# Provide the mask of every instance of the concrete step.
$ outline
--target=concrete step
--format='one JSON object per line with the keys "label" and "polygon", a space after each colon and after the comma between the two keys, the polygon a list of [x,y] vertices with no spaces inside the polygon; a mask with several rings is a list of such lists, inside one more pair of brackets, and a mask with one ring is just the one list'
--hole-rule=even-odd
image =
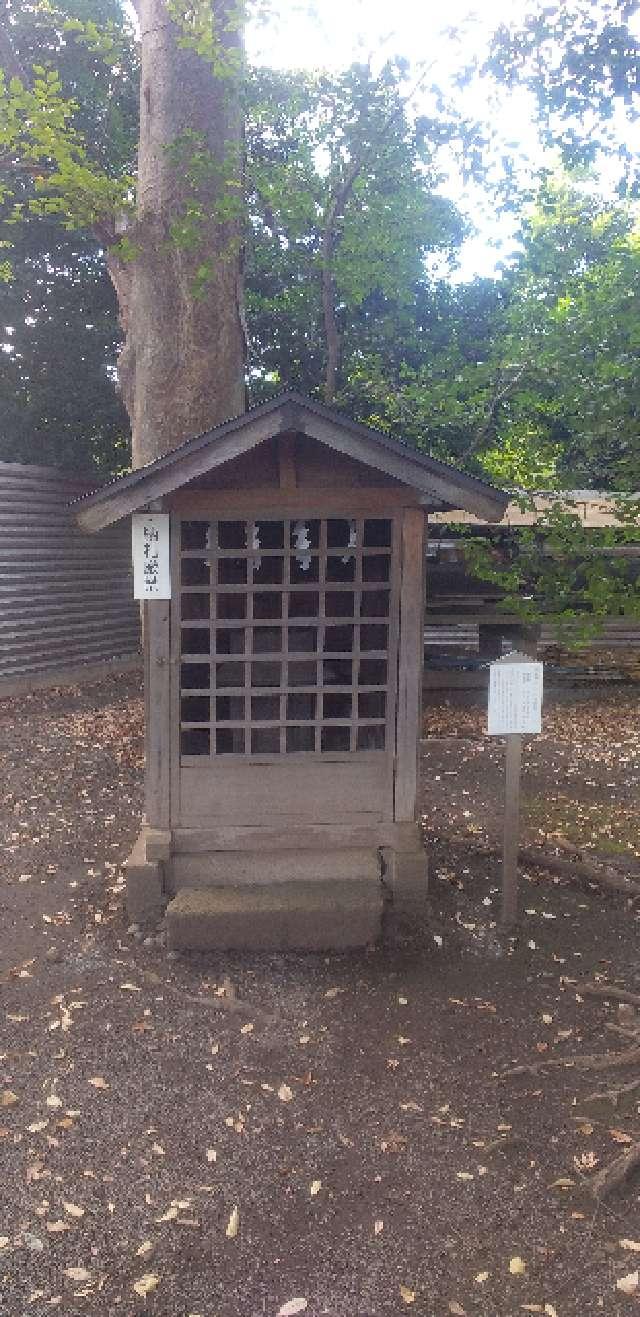
{"label": "concrete step", "polygon": [[340,883],[356,880],[374,884],[380,877],[380,862],[377,849],[371,848],[343,848],[321,851],[294,849],[260,852],[209,851],[196,854],[173,854],[167,872],[169,891],[176,892],[183,888],[222,887],[240,885],[265,886],[298,881]]}
{"label": "concrete step", "polygon": [[383,894],[380,882],[344,881],[298,881],[267,886],[235,886],[181,889],[167,907],[168,944],[171,949],[200,951],[215,950],[341,950],[373,943],[380,935]]}

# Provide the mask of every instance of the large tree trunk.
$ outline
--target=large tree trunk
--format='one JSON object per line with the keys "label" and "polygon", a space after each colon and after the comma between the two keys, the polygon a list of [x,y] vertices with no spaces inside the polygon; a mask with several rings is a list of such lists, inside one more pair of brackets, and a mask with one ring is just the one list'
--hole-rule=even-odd
{"label": "large tree trunk", "polygon": [[[129,235],[136,253],[131,263],[110,258],[110,270],[118,294],[125,341],[119,364],[121,386],[132,424],[134,466],[141,466],[175,447],[177,443],[245,410],[244,341],[241,277],[241,221],[238,213],[229,215],[228,202],[241,199],[242,126],[237,77],[216,73],[203,57],[178,45],[179,31],[168,16],[164,0],[136,0],[141,30],[141,101],[136,224]],[[199,206],[201,216],[190,244],[181,246],[174,235],[190,202]],[[185,179],[186,155],[204,147],[198,181]],[[237,0],[212,0],[217,21],[222,25],[231,10],[237,13]],[[224,50],[239,53],[241,40],[237,29],[221,34]],[[203,284],[203,267],[210,267]]]}

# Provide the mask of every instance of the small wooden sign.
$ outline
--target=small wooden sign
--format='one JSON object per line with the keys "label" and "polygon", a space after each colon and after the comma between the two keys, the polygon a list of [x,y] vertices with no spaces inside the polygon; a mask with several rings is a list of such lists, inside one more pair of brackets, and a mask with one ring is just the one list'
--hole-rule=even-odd
{"label": "small wooden sign", "polygon": [[171,598],[171,587],[169,541],[169,513],[143,513],[132,515],[132,543],[134,586],[134,597],[138,599],[152,599],[167,600]]}
{"label": "small wooden sign", "polygon": [[518,917],[518,874],[517,867],[520,826],[520,791],[522,734],[539,734],[542,729],[543,664],[517,652],[513,652],[490,665],[489,701],[488,710],[488,735],[506,736],[505,765],[505,797],[502,870],[502,903],[501,922],[505,930],[513,929]]}
{"label": "small wooden sign", "polygon": [[543,681],[543,664],[529,658],[525,655],[513,652],[490,665],[489,701],[488,710],[488,735],[536,734],[541,732],[542,725],[541,720]]}

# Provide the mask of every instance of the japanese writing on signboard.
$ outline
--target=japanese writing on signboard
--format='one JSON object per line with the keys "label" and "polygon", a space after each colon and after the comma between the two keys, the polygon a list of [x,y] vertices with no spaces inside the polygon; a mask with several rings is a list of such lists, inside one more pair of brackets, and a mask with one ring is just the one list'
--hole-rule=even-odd
{"label": "japanese writing on signboard", "polygon": [[169,514],[162,513],[136,514],[132,517],[132,544],[134,579],[134,597],[140,599],[169,599],[171,594],[169,544]]}
{"label": "japanese writing on signboard", "polygon": [[519,655],[509,655],[490,665],[489,703],[488,708],[488,735],[506,735],[516,733],[541,733],[541,721],[543,678],[543,664]]}

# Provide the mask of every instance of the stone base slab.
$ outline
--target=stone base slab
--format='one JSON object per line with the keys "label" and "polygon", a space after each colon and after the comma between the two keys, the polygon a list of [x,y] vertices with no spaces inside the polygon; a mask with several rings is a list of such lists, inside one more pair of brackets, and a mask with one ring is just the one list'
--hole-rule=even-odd
{"label": "stone base slab", "polygon": [[221,950],[271,951],[302,950],[315,951],[348,949],[374,943],[380,935],[383,899],[380,882],[296,882],[262,886],[182,888],[167,907],[168,944],[171,949],[200,951]]}
{"label": "stone base slab", "polygon": [[381,875],[380,859],[376,848],[363,849],[337,849],[324,852],[288,849],[264,852],[241,852],[219,851],[196,854],[174,854],[167,869],[167,887],[172,894],[186,887],[190,888],[252,886],[265,886],[303,882],[341,885],[346,882],[378,883]]}

